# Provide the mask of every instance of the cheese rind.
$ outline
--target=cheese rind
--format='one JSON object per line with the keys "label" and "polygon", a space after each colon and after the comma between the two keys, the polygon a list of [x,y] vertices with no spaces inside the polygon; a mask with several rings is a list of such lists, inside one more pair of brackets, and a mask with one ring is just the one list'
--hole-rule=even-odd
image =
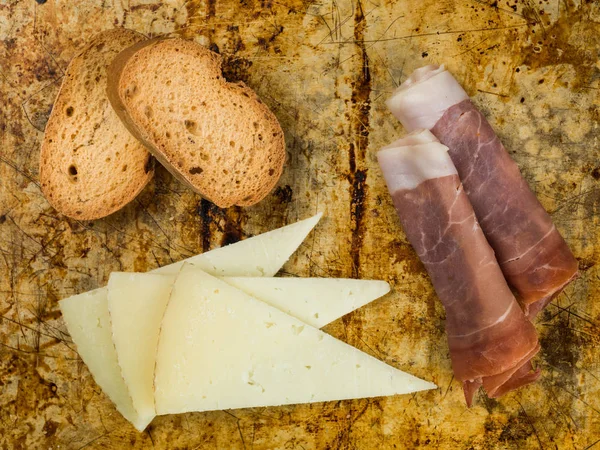
{"label": "cheese rind", "polygon": [[[103,287],[89,292],[64,299],[59,302],[67,327],[83,361],[88,367],[93,377],[106,395],[112,400],[119,412],[130,422],[135,423],[138,418],[127,387],[122,376],[113,342],[108,309],[107,288]],[[272,276],[281,268],[322,217],[320,213],[312,217],[257,236],[156,269],[151,273],[177,274],[185,262],[191,262],[216,275],[241,276]]]}
{"label": "cheese rind", "polygon": [[122,376],[138,416],[133,425],[142,432],[155,416],[154,393],[153,383],[160,326],[175,277],[170,275],[112,272],[108,285],[108,308],[112,325],[112,336]]}
{"label": "cheese rind", "polygon": [[276,308],[316,328],[320,328],[350,312],[365,305],[389,292],[390,288],[387,282],[376,280],[339,279],[317,278],[271,278],[249,277],[222,277],[223,281]]}
{"label": "cheese rind", "polygon": [[155,379],[155,397],[157,414],[163,414],[303,403],[393,395],[435,388],[435,385],[398,370],[336,339],[200,270],[183,270],[177,278],[163,320],[157,355]]}

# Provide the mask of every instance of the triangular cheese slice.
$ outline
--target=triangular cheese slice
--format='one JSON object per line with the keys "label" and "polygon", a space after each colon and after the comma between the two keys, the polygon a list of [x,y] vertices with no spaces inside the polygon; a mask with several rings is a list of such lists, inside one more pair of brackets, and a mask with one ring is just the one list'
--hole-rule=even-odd
{"label": "triangular cheese slice", "polygon": [[222,277],[225,282],[270,305],[316,328],[321,328],[331,322],[347,314],[388,293],[390,289],[388,282],[376,280],[339,279],[319,278],[272,278],[250,277]]}
{"label": "triangular cheese slice", "polygon": [[112,336],[122,376],[137,414],[137,418],[132,424],[142,432],[155,416],[154,394],[153,383],[160,326],[170,295],[175,276],[169,275],[151,274],[123,273],[113,272],[110,277],[108,285],[108,306],[112,327]]}
{"label": "triangular cheese slice", "polygon": [[[138,416],[133,424],[141,432],[155,416],[154,391],[154,373],[160,326],[176,276],[150,273],[135,273],[113,272],[108,283],[108,307],[112,324],[112,339],[114,343],[121,372]],[[309,325],[318,328],[387,293],[390,287],[386,282],[374,280],[299,278],[223,277],[223,280]],[[196,266],[186,264],[186,270],[190,270]]]}
{"label": "triangular cheese slice", "polygon": [[[112,338],[107,300],[107,288],[100,288],[84,294],[70,297],[59,302],[67,326],[80,356],[89,369],[96,382],[127,420],[137,424],[138,419],[126,386],[121,375]],[[156,273],[176,274],[185,262],[191,262],[216,275],[241,276],[272,276],[281,268],[314,227],[321,217],[321,213],[312,217],[278,229],[206,253],[151,271]]]}
{"label": "triangular cheese slice", "polygon": [[134,423],[138,420],[138,416],[133,406],[129,392],[122,378],[116,351],[111,338],[111,324],[106,295],[106,290],[97,290],[70,297],[61,301],[60,305],[65,323],[80,356],[87,366],[94,379],[103,391],[108,394],[119,412],[129,421]]}
{"label": "triangular cheese slice", "polygon": [[152,272],[167,274],[177,274],[184,263],[190,263],[210,274],[216,276],[232,276],[271,277],[275,275],[294,253],[321,218],[322,212],[314,216],[287,226],[258,235],[254,237],[189,258],[185,260],[156,269]]}
{"label": "triangular cheese slice", "polygon": [[198,270],[183,270],[177,278],[161,326],[155,377],[155,399],[158,414],[304,403],[401,394],[435,388],[435,385],[398,370],[300,321],[212,276]]}

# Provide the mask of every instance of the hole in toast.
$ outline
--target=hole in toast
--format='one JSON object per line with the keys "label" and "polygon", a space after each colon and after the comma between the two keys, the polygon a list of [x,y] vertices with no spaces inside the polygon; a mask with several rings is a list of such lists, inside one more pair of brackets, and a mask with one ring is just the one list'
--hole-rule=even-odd
{"label": "hole in toast", "polygon": [[165,134],[166,137],[169,138],[171,137],[170,131],[169,133],[168,130]]}
{"label": "hole in toast", "polygon": [[198,108],[194,105],[192,105],[191,108],[192,111],[196,111],[197,109]]}
{"label": "hole in toast", "polygon": [[185,121],[184,119],[184,124],[188,132],[197,136],[199,132],[198,127],[196,122],[192,120],[186,119]]}
{"label": "hole in toast", "polygon": [[202,160],[207,161],[208,161],[210,157],[209,156],[209,155],[203,152],[201,152],[200,156]]}
{"label": "hole in toast", "polygon": [[195,166],[197,167],[192,167],[189,171],[189,173],[193,175],[197,174],[201,174],[203,171],[204,170],[200,167]]}
{"label": "hole in toast", "polygon": [[269,176],[273,176],[275,172],[275,171],[272,167],[268,172]]}
{"label": "hole in toast", "polygon": [[66,108],[66,113],[67,117],[69,117],[73,116],[74,112],[74,108],[71,106],[70,106]]}
{"label": "hole in toast", "polygon": [[229,143],[231,147],[235,147],[235,141],[230,141]]}
{"label": "hole in toast", "polygon": [[68,171],[69,175],[74,176],[76,176],[78,173],[76,166],[72,164],[68,167]]}
{"label": "hole in toast", "polygon": [[134,97],[137,93],[137,86],[136,84],[132,84],[125,89],[125,96],[128,97]]}
{"label": "hole in toast", "polygon": [[151,118],[153,114],[153,110],[151,106],[150,105],[146,105],[144,109],[144,113],[147,118]]}
{"label": "hole in toast", "polygon": [[255,130],[258,130],[259,126],[258,122],[254,121],[256,122],[253,122],[253,126]]}
{"label": "hole in toast", "polygon": [[258,138],[261,142],[263,139],[263,138],[262,134],[258,134]]}
{"label": "hole in toast", "polygon": [[122,171],[122,172],[126,172],[128,167],[128,166],[126,163],[124,166],[123,164]]}

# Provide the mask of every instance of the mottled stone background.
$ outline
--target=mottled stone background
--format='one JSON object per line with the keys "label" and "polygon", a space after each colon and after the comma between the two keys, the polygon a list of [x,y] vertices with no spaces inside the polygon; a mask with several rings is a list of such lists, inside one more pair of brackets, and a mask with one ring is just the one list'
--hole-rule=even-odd
{"label": "mottled stone background", "polygon": [[[599,92],[600,4],[591,0],[323,0],[317,1],[193,0],[0,0],[0,447],[20,449],[52,448],[387,449],[429,445],[433,448],[588,449],[600,445],[600,210]],[[325,331],[399,368],[437,383],[441,389],[411,396],[157,417],[145,433],[138,434],[116,411],[91,378],[66,333],[57,302],[60,298],[105,284],[111,270],[144,271],[303,218],[318,211],[326,213],[323,221],[283,271],[294,275],[381,278],[393,283],[393,293],[329,325]],[[535,361],[543,370],[541,382],[495,401],[480,395],[474,408],[466,409],[459,384],[453,380],[443,328],[444,315],[423,268],[401,230],[375,160],[375,151],[404,132],[383,105],[387,96],[416,67],[433,62],[446,64],[485,112],[580,261],[581,275],[537,320],[543,349]],[[118,213],[96,222],[80,222],[58,215],[41,196],[38,181],[39,147],[47,119],[68,61],[94,33],[118,25],[151,35],[177,34],[209,46],[224,55],[226,77],[250,84],[274,111],[286,132],[288,164],[277,189],[256,207],[219,210],[178,183],[163,168],[138,199]]]}

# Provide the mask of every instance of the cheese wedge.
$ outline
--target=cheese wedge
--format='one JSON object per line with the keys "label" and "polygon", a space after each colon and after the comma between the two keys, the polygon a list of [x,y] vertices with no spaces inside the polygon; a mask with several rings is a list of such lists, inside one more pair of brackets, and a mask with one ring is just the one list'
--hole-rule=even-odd
{"label": "cheese wedge", "polygon": [[[108,283],[108,308],[112,325],[112,335],[122,376],[130,394],[137,417],[133,424],[141,432],[155,417],[154,391],[154,374],[160,326],[176,275],[113,272]],[[389,285],[382,281],[342,279],[234,277],[224,277],[222,279],[282,311],[314,327],[319,328],[357,308],[389,292]],[[189,270],[196,266],[186,264],[184,270]]]}
{"label": "cheese wedge", "polygon": [[155,376],[155,400],[158,414],[165,414],[250,407],[257,407],[393,395],[435,388],[435,385],[398,370],[336,339],[200,270],[183,270],[177,278],[162,322]]}
{"label": "cheese wedge", "polygon": [[125,273],[113,272],[110,277],[108,285],[108,308],[112,325],[112,337],[123,379],[128,389],[137,418],[132,424],[142,432],[155,416],[154,393],[153,383],[160,326],[175,277],[171,275]]}
{"label": "cheese wedge", "polygon": [[111,323],[106,296],[106,290],[97,290],[70,297],[60,302],[63,318],[73,341],[76,345],[79,353],[96,382],[115,404],[118,411],[129,421],[135,424],[138,420],[138,416],[133,406],[129,392],[122,378],[116,351],[111,338]]}
{"label": "cheese wedge", "polygon": [[216,276],[232,276],[271,277],[275,275],[302,243],[321,218],[322,212],[314,216],[287,226],[261,234],[251,238],[192,257],[182,261],[159,268],[152,272],[167,274],[177,274],[184,263],[190,263],[210,274]]}
{"label": "cheese wedge", "polygon": [[[63,317],[81,358],[88,367],[96,382],[126,419],[135,424],[140,423],[121,373],[112,337],[108,307],[107,288],[100,288],[90,292],[70,297],[59,302]],[[320,213],[312,217],[272,231],[154,270],[153,273],[176,274],[185,262],[191,262],[216,275],[241,276],[272,276],[281,268],[318,222],[322,214]]]}
{"label": "cheese wedge", "polygon": [[316,328],[320,328],[350,312],[365,305],[389,292],[390,288],[387,282],[376,280],[339,279],[317,278],[271,278],[249,277],[223,277],[222,280],[256,298]]}

